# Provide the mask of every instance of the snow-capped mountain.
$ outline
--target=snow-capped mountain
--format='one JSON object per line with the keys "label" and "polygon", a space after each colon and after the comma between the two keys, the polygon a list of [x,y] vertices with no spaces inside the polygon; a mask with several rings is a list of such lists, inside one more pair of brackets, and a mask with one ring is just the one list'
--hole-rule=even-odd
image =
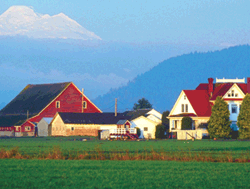
{"label": "snow-capped mountain", "polygon": [[73,39],[92,40],[94,39],[101,40],[101,38],[93,33],[89,31],[73,20],[67,16],[65,14],[61,13],[57,15],[51,16],[47,14],[43,15],[38,13],[35,13],[31,7],[23,6],[12,6],[0,16],[0,35],[7,35],[12,36],[21,35],[26,36],[32,38],[52,38]]}

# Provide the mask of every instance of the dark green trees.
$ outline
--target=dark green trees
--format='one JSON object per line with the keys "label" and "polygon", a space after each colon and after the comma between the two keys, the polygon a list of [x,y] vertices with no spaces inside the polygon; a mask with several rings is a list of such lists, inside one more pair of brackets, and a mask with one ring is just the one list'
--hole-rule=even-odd
{"label": "dark green trees", "polygon": [[241,106],[240,112],[239,112],[237,124],[239,128],[239,138],[242,139],[250,139],[250,94],[246,94],[246,95],[243,100]]}
{"label": "dark green trees", "polygon": [[190,117],[186,116],[182,118],[182,122],[181,127],[182,130],[191,130],[192,128],[192,119]]}
{"label": "dark green trees", "polygon": [[225,102],[221,96],[218,96],[215,101],[215,103],[213,107],[212,108],[212,113],[208,123],[208,131],[211,139],[212,138],[226,138],[230,137],[231,129],[230,127],[231,121],[229,120],[230,112],[229,112],[227,103]]}
{"label": "dark green trees", "polygon": [[166,138],[165,132],[166,130],[164,125],[162,124],[160,124],[156,126],[155,138],[156,137],[158,139],[162,139]]}
{"label": "dark green trees", "polygon": [[144,98],[141,99],[140,100],[139,98],[138,103],[135,103],[133,108],[134,110],[141,109],[152,108],[152,104],[150,104],[148,100]]}

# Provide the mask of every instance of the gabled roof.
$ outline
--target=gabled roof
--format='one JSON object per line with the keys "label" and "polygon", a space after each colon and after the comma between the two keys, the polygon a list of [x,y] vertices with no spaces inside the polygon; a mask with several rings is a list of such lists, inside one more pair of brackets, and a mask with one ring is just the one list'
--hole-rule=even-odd
{"label": "gabled roof", "polygon": [[116,117],[115,114],[116,113],[66,113],[58,112],[59,115],[65,124],[117,124],[119,121],[124,120],[128,120],[132,117],[128,116],[124,116],[123,114],[118,113]]}
{"label": "gabled roof", "polygon": [[210,100],[217,100],[215,99],[219,96],[224,96],[233,85],[235,84],[241,89],[244,94],[248,93],[247,92],[247,85],[243,83],[218,83],[216,84],[215,85],[215,86],[213,94]]}
{"label": "gabled roof", "polygon": [[9,114],[26,114],[28,109],[30,115],[31,114],[37,114],[44,108],[66,88],[72,82],[64,82],[66,83],[45,84],[31,85],[27,85],[15,98],[0,111],[0,114],[4,115]]}
{"label": "gabled roof", "polygon": [[123,112],[124,116],[129,116],[132,118],[129,120],[133,120],[143,115],[144,116],[153,109],[137,109],[139,110],[125,111],[124,114]]}
{"label": "gabled roof", "polygon": [[184,90],[184,92],[186,95],[193,108],[197,115],[197,116],[202,117],[207,117],[211,116],[211,105],[209,101],[209,96],[206,90]]}

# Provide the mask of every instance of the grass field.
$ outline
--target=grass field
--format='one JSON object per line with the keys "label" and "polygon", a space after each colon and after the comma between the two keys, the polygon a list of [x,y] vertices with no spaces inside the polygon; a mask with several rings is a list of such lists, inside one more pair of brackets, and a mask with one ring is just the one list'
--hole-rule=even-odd
{"label": "grass field", "polygon": [[132,154],[135,153],[146,152],[150,153],[152,149],[157,152],[180,153],[187,152],[193,154],[202,153],[216,156],[227,153],[231,154],[234,157],[240,157],[243,155],[250,155],[250,141],[232,141],[228,140],[220,141],[207,140],[197,141],[188,141],[166,140],[132,141],[101,141],[94,138],[90,138],[86,141],[82,141],[83,137],[53,137],[41,138],[4,138],[0,139],[0,149],[10,150],[15,147],[19,147],[19,152],[23,154],[35,155],[48,152],[56,146],[60,148],[63,154],[69,154],[89,152],[102,151],[123,152],[127,151]]}
{"label": "grass field", "polygon": [[106,161],[84,160],[27,160],[5,159],[0,161],[0,188],[196,188],[249,188],[250,164],[214,163],[190,162],[147,161]]}

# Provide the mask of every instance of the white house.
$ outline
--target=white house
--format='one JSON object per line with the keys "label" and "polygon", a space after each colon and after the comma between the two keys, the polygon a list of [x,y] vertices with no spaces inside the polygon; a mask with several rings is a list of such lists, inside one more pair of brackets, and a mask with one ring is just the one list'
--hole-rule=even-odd
{"label": "white house", "polygon": [[[245,79],[216,79],[216,83],[213,83],[213,78],[209,78],[207,83],[202,83],[194,90],[182,90],[168,117],[169,118],[170,132],[179,131],[181,130],[181,121],[184,116],[188,116],[192,118],[193,122],[193,130],[199,130],[202,128],[198,127],[202,124],[207,124],[211,114],[212,107],[217,97],[221,96],[228,105],[230,113],[230,119],[232,122],[231,128],[234,130],[238,130],[237,123],[237,118],[239,114],[240,108],[242,101],[246,94],[250,92],[250,78],[247,78],[247,83],[245,83]],[[203,129],[202,133],[204,134],[208,131]]]}
{"label": "white house", "polygon": [[131,116],[130,123],[131,121],[131,128],[135,128],[136,127],[140,128],[141,132],[141,136],[140,134],[139,138],[155,139],[155,135],[156,127],[158,124],[161,124],[162,114],[157,111],[153,109],[141,109],[137,110],[124,112],[125,115],[130,116]]}
{"label": "white house", "polygon": [[[250,78],[247,78],[247,83],[245,83],[245,79],[216,79],[216,83],[213,83],[213,78],[209,78],[207,83],[202,83],[194,90],[183,90],[180,94],[170,113],[168,117],[170,122],[170,132],[178,131],[181,130],[181,121],[183,117],[188,116],[192,118],[193,122],[193,130],[199,130],[202,128],[198,127],[202,124],[207,124],[208,121],[211,115],[211,110],[214,103],[217,97],[221,96],[228,105],[230,113],[230,119],[232,122],[231,128],[234,130],[237,130],[237,119],[240,109],[241,104],[245,94],[250,92]],[[207,130],[202,129],[203,134],[207,133]]]}

